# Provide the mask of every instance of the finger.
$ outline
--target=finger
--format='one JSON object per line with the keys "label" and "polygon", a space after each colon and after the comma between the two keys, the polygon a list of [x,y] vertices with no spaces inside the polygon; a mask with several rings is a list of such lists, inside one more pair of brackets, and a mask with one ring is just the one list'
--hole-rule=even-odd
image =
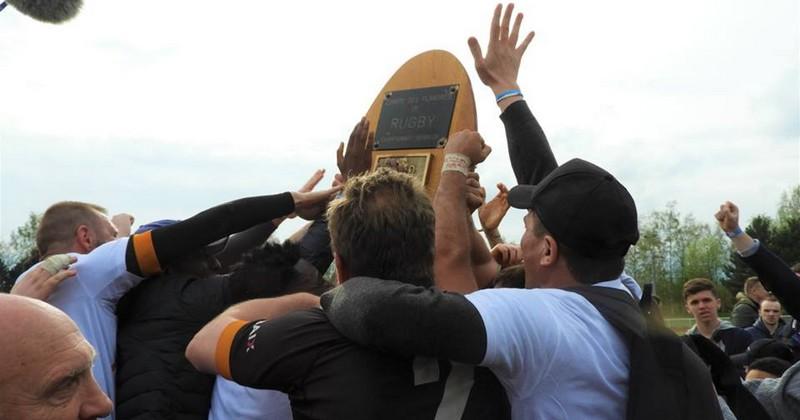
{"label": "finger", "polygon": [[531,31],[526,37],[517,49],[517,51],[520,56],[524,54],[528,46],[533,39],[535,35],[535,31]]}
{"label": "finger", "polygon": [[471,188],[478,189],[480,188],[480,184],[478,180],[477,179],[468,177],[466,180],[466,185]]}
{"label": "finger", "polygon": [[468,40],[468,45],[471,53],[474,59],[476,67],[480,66],[483,62],[483,56],[481,47],[478,40],[474,37],[470,37]]}
{"label": "finger", "polygon": [[323,169],[317,169],[314,173],[308,180],[301,188],[301,191],[305,192],[309,192],[313,190],[320,181],[324,178],[325,170]]}
{"label": "finger", "polygon": [[375,136],[374,132],[369,132],[367,138],[366,142],[365,149],[366,152],[371,154],[374,148],[374,136]]}
{"label": "finger", "polygon": [[502,19],[502,23],[500,28],[499,39],[502,40],[507,40],[509,37],[509,33],[510,19],[513,12],[514,7],[514,3],[509,3],[506,8],[505,12]]}
{"label": "finger", "polygon": [[497,187],[500,192],[503,193],[507,194],[508,193],[508,189],[507,186],[503,183],[500,183],[496,184]]}
{"label": "finger", "polygon": [[480,162],[482,162],[488,157],[492,150],[492,148],[488,145],[484,145],[484,146],[481,150],[481,155]]}
{"label": "finger", "polygon": [[523,13],[518,13],[515,19],[514,25],[510,35],[509,36],[509,43],[512,48],[516,48],[516,45],[518,41],[518,37],[521,24],[523,17]]}
{"label": "finger", "polygon": [[363,132],[360,138],[360,140],[362,144],[359,145],[361,150],[363,151],[367,149],[369,141],[370,136],[369,129],[370,125],[369,120],[367,120],[365,116],[364,118],[362,128]]}
{"label": "finger", "polygon": [[339,146],[336,153],[337,157],[337,165],[340,169],[341,171],[344,159],[344,143],[340,142]]}
{"label": "finger", "polygon": [[56,274],[60,270],[66,268],[71,262],[71,257],[65,254],[57,254],[48,257],[41,263],[40,268],[46,271],[51,275]]}
{"label": "finger", "polygon": [[473,179],[477,181],[479,181],[480,178],[478,173],[476,172],[470,172],[467,174],[467,178],[469,179]]}
{"label": "finger", "polygon": [[45,281],[44,286],[49,287],[54,289],[62,282],[66,279],[74,276],[78,273],[74,270],[63,270],[57,273],[49,278]]}
{"label": "finger", "polygon": [[489,42],[489,47],[490,51],[494,44],[498,39],[499,32],[500,18],[501,13],[502,9],[502,4],[498,3],[495,9],[492,20],[491,24]]}

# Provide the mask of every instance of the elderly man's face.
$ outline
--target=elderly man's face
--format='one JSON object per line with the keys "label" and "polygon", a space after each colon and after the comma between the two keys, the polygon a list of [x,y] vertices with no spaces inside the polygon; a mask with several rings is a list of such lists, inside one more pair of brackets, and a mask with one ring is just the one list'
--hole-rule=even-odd
{"label": "elderly man's face", "polygon": [[92,419],[109,414],[112,408],[110,400],[102,391],[94,379],[91,369],[95,353],[91,346],[68,319],[57,319],[44,325],[40,322],[33,322],[29,325],[40,329],[30,330],[15,343],[16,348],[0,362],[0,411],[5,419]]}

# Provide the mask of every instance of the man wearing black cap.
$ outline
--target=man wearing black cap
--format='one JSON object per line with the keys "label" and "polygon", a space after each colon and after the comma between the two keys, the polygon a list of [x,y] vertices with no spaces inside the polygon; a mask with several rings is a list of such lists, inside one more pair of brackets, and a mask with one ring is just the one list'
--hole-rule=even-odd
{"label": "man wearing black cap", "polygon": [[[522,242],[526,289],[492,289],[478,291],[465,296],[389,281],[357,277],[322,297],[322,304],[331,322],[347,337],[361,344],[385,349],[404,355],[419,354],[489,367],[504,385],[511,401],[513,418],[574,418],[619,419],[636,412],[629,403],[629,384],[636,364],[627,343],[635,340],[618,329],[618,321],[644,324],[642,318],[617,317],[595,306],[596,295],[606,295],[636,311],[633,295],[621,282],[626,250],[638,240],[636,207],[628,191],[609,172],[584,160],[574,159],[553,170],[536,185],[519,185],[508,193],[511,206],[528,210]],[[451,138],[445,149],[445,162],[452,153],[469,166],[481,162],[489,152],[478,133],[462,132]],[[467,176],[455,165],[445,166],[436,200],[452,198],[452,203],[462,202]],[[457,251],[469,241],[450,241],[453,251],[437,257],[436,263],[450,267],[468,282],[474,281],[467,261],[469,252]],[[708,392],[716,405],[708,375],[698,382],[709,385],[698,392]],[[619,309],[613,302],[606,307]]]}

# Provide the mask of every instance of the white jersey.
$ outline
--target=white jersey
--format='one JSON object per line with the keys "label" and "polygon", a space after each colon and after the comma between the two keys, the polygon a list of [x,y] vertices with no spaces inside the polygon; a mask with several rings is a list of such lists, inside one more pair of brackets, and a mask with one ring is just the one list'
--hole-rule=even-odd
{"label": "white jersey", "polygon": [[[116,306],[120,298],[144,279],[130,273],[126,269],[125,257],[128,238],[121,238],[102,245],[88,254],[68,253],[78,259],[71,267],[78,273],[73,277],[64,280],[50,297],[47,302],[66,313],[76,324],[89,343],[95,348],[97,355],[92,371],[101,389],[114,401],[114,390],[115,384],[114,371],[117,329]],[[39,264],[17,277],[18,280]]]}
{"label": "white jersey", "polygon": [[[478,310],[483,320],[487,336],[487,350],[482,365],[490,368],[506,389],[512,408],[512,418],[519,419],[624,419],[626,414],[629,370],[629,351],[620,334],[609,324],[592,304],[579,294],[559,289],[489,289],[472,293],[465,296]],[[594,285],[597,287],[610,287],[627,290],[619,279]]]}
{"label": "white jersey", "polygon": [[278,391],[248,388],[217,375],[213,393],[209,420],[226,420],[230,419],[245,420],[293,420],[289,399],[286,394]]}

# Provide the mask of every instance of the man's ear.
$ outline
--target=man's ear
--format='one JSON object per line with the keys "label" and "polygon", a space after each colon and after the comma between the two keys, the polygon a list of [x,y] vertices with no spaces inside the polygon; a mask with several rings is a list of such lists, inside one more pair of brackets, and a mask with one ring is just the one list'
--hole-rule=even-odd
{"label": "man's ear", "polygon": [[542,255],[540,259],[540,265],[545,266],[551,266],[555,264],[558,260],[559,252],[557,243],[553,237],[549,235],[544,235],[542,245],[544,248]]}
{"label": "man's ear", "polygon": [[341,285],[342,283],[350,278],[350,274],[346,264],[338,254],[334,252],[333,254],[334,258],[334,262],[336,275],[337,284]]}
{"label": "man's ear", "polygon": [[78,249],[82,253],[87,253],[91,251],[93,242],[92,233],[90,229],[87,225],[82,224],[77,227],[75,235],[75,243]]}

